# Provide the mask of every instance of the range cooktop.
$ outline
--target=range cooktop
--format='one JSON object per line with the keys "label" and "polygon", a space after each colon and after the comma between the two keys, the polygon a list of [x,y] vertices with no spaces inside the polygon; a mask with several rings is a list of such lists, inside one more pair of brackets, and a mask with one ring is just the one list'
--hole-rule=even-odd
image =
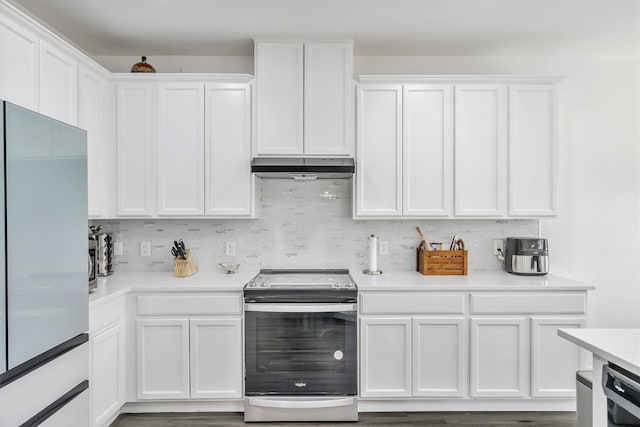
{"label": "range cooktop", "polygon": [[244,286],[245,302],[316,302],[357,301],[357,286],[351,277],[347,269],[262,269],[257,275]]}

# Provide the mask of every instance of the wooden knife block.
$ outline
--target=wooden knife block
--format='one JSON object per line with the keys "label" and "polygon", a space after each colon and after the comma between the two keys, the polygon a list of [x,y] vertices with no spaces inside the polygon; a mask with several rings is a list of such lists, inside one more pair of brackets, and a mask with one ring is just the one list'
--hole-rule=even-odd
{"label": "wooden knife block", "polygon": [[177,257],[174,258],[174,277],[188,277],[198,272],[198,268],[190,249],[186,249],[186,259],[184,259]]}

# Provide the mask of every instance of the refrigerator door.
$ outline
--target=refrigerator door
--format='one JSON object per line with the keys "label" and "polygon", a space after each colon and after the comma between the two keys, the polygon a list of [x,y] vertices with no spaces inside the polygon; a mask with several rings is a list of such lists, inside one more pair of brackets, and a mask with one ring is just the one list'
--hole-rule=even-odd
{"label": "refrigerator door", "polygon": [[11,369],[71,339],[88,330],[88,245],[86,132],[6,102],[5,106],[6,198],[7,341],[8,355],[7,369]]}
{"label": "refrigerator door", "polygon": [[[0,144],[0,375],[6,371],[7,349],[6,344],[6,286],[5,253],[5,236],[4,217],[5,213],[4,204],[4,151]],[[4,135],[4,102],[0,102],[0,135]]]}

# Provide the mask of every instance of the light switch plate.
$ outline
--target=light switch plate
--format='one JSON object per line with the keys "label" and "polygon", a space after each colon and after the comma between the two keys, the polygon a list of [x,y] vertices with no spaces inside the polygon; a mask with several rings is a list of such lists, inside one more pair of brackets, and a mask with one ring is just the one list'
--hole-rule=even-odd
{"label": "light switch plate", "polygon": [[388,255],[389,253],[389,242],[387,241],[380,241],[379,250],[379,254],[382,255]]}
{"label": "light switch plate", "polygon": [[123,243],[121,242],[115,242],[114,247],[114,255],[117,256],[122,256],[123,254]]}

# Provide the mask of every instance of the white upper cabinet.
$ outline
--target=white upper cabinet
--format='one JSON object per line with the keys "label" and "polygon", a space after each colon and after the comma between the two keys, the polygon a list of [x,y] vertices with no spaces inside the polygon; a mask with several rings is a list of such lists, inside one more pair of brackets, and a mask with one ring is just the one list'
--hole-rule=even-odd
{"label": "white upper cabinet", "polygon": [[455,89],[455,216],[483,216],[502,217],[506,212],[506,194],[507,176],[506,172],[507,134],[507,108],[506,85],[458,85]]}
{"label": "white upper cabinet", "polygon": [[37,111],[38,98],[37,93],[39,70],[39,41],[36,35],[25,28],[17,24],[0,12],[0,99],[2,99],[32,110]]}
{"label": "white upper cabinet", "polygon": [[78,127],[87,131],[88,186],[88,195],[89,217],[99,217],[105,214],[108,201],[104,198],[105,192],[103,178],[107,172],[103,169],[105,156],[104,149],[107,142],[105,135],[107,131],[106,113],[105,109],[106,93],[108,83],[104,78],[85,67],[79,67],[78,84]]}
{"label": "white upper cabinet", "polygon": [[304,51],[302,43],[256,42],[255,49],[256,101],[256,129],[257,153],[281,155],[288,154],[299,154],[303,152],[303,112],[304,98],[303,94],[304,86]]}
{"label": "white upper cabinet", "polygon": [[205,215],[218,216],[251,216],[253,211],[254,178],[250,171],[251,148],[251,96],[250,83],[207,83],[205,87],[205,145],[204,149],[205,169]]}
{"label": "white upper cabinet", "polygon": [[445,217],[451,214],[451,198],[453,183],[453,90],[451,85],[439,85],[419,84],[412,85],[382,84],[359,84],[357,88],[357,140],[356,217],[395,217],[402,216],[425,217]]}
{"label": "white upper cabinet", "polygon": [[158,87],[158,113],[157,168],[158,204],[157,211],[158,215],[179,216],[204,215],[204,85],[197,83],[161,83]]}
{"label": "white upper cabinet", "polygon": [[309,154],[319,154],[348,155],[352,154],[352,117],[351,112],[353,108],[352,75],[352,68],[353,52],[351,43],[306,43],[304,49],[304,83],[305,87],[304,96],[304,153]]}
{"label": "white upper cabinet", "polygon": [[555,85],[548,84],[510,85],[509,90],[509,216],[551,216],[556,214],[557,138],[557,106]]}
{"label": "white upper cabinet", "polygon": [[154,152],[154,138],[152,133],[155,125],[154,112],[156,89],[154,84],[146,83],[119,83],[117,89],[117,216],[150,216],[154,213],[155,189],[155,182],[153,168],[155,163]]}
{"label": "white upper cabinet", "polygon": [[405,85],[403,89],[403,212],[403,216],[448,216],[450,212],[453,177],[453,91],[451,85]]}
{"label": "white upper cabinet", "polygon": [[251,173],[251,85],[249,76],[226,76],[203,81],[193,76],[172,76],[160,79],[154,76],[125,77],[118,85],[118,198],[118,216],[184,217],[250,217],[255,214],[255,179]]}
{"label": "white upper cabinet", "polygon": [[397,216],[402,214],[402,141],[401,137],[402,123],[402,85],[357,85],[357,138],[356,205],[356,216]]}
{"label": "white upper cabinet", "polygon": [[40,46],[39,77],[39,112],[45,115],[72,125],[77,125],[77,104],[78,62],[71,56],[65,52],[45,42],[41,42]]}
{"label": "white upper cabinet", "polygon": [[353,98],[351,91],[353,44],[349,42],[306,42],[266,41],[257,40],[255,44],[256,106],[256,155],[353,155],[353,140],[351,131]]}

